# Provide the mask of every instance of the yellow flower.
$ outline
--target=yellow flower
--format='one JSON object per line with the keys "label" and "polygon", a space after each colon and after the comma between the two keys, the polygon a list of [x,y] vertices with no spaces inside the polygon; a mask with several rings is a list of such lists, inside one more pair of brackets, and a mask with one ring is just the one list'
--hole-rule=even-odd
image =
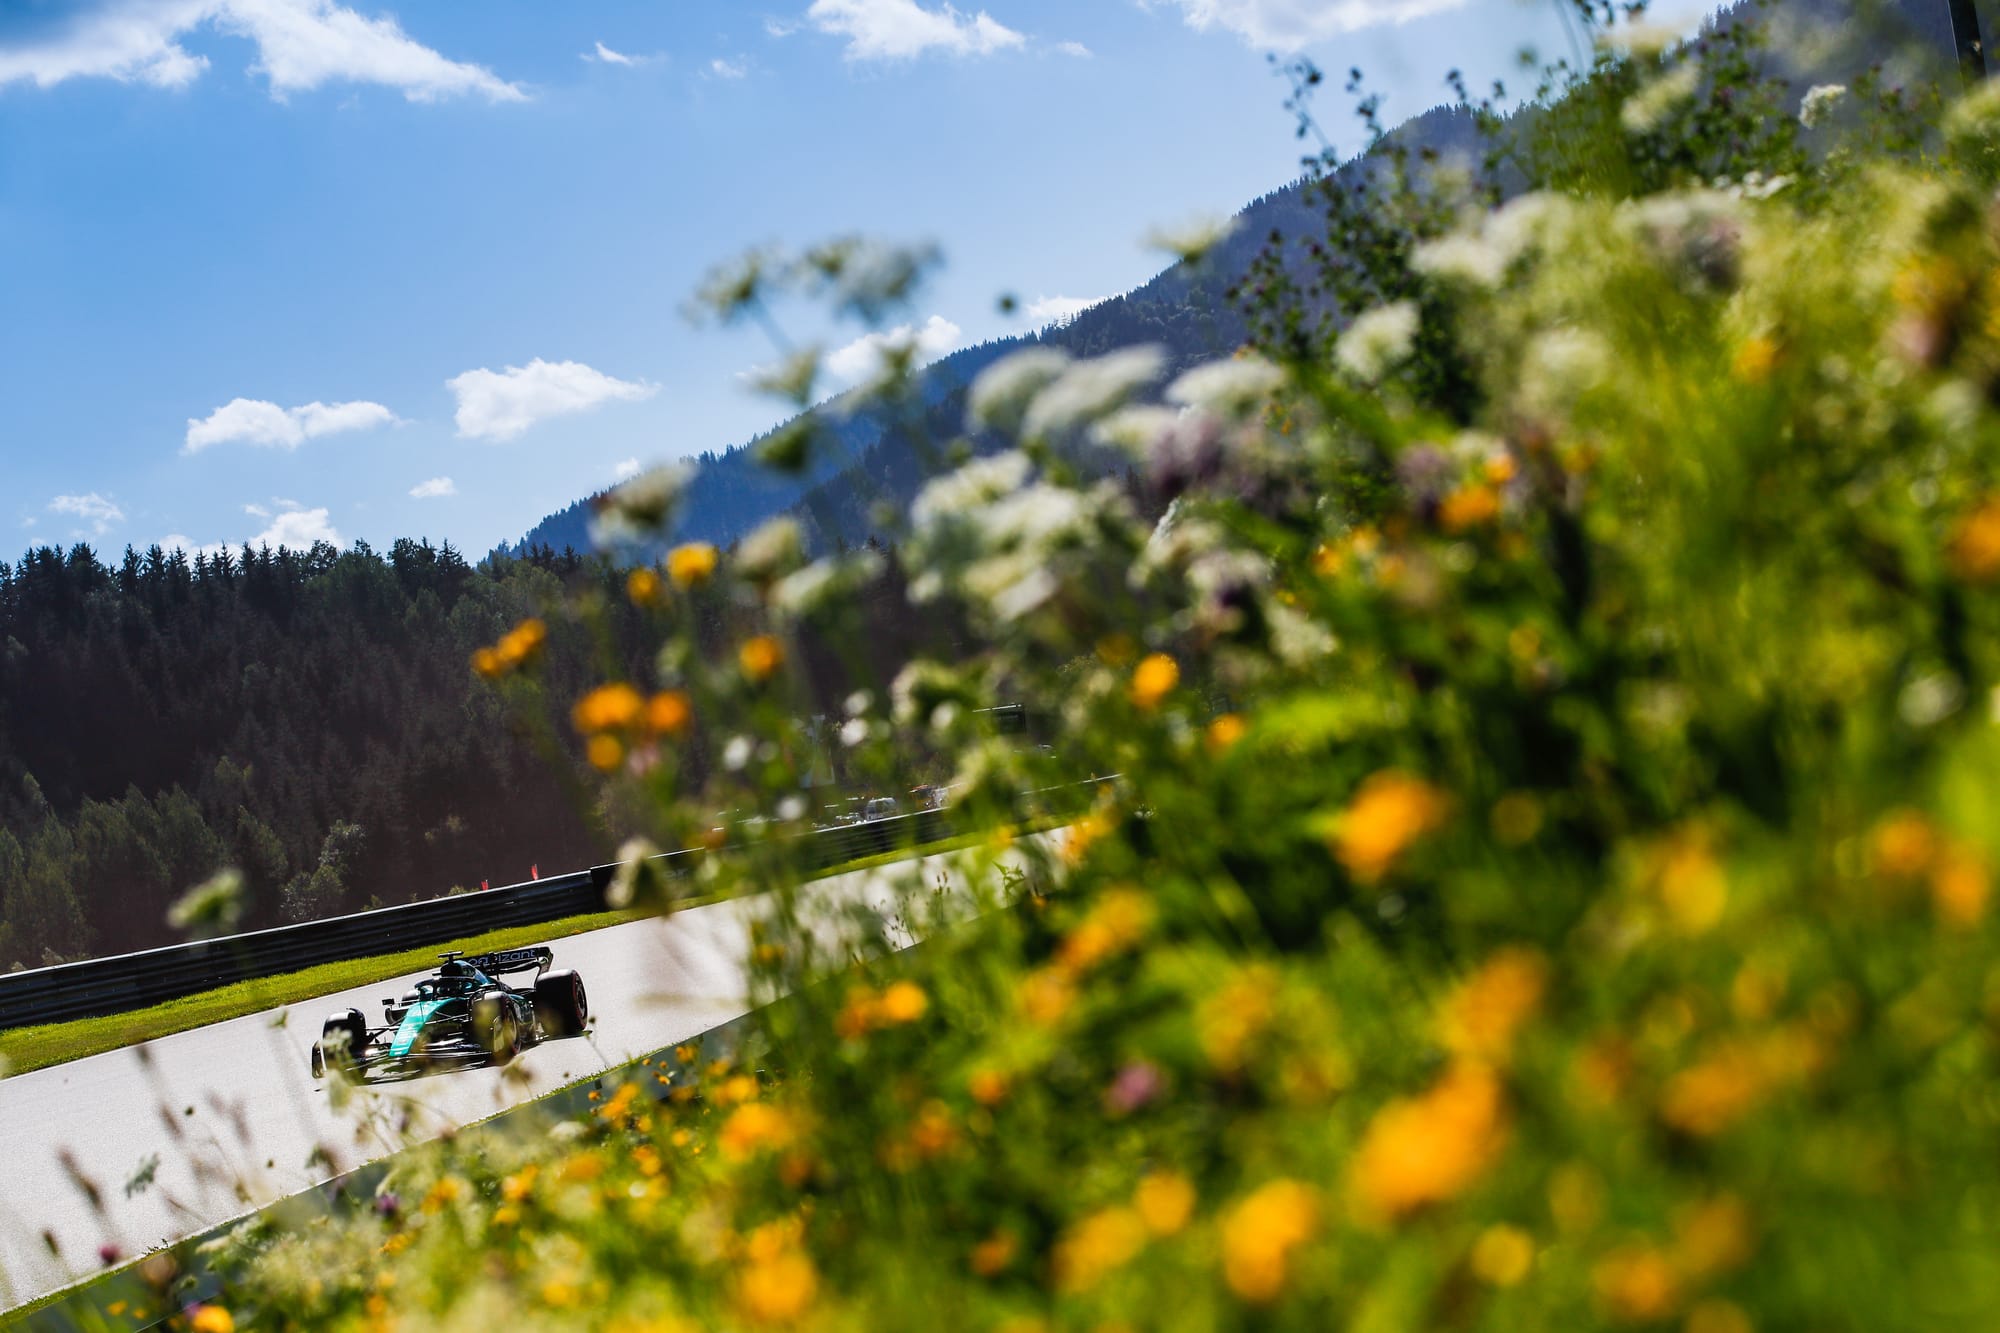
{"label": "yellow flower", "polygon": [[1239,1298],[1253,1304],[1269,1304],[1281,1294],[1288,1278],[1292,1252],[1312,1237],[1318,1226],[1318,1200],[1310,1188],[1292,1179],[1278,1179],[1263,1185],[1231,1209],[1222,1225],[1222,1258],[1225,1281]]}
{"label": "yellow flower", "polygon": [[1737,379],[1746,383],[1757,384],[1768,379],[1779,358],[1779,346],[1773,339],[1759,334],[1744,340],[1737,348],[1732,359],[1732,373]]}
{"label": "yellow flower", "polygon": [[1973,511],[1961,520],[1952,537],[1947,554],[1953,572],[1967,581],[1986,582],[2000,574],[2000,497],[1988,497]]}
{"label": "yellow flower", "polygon": [[1057,953],[1058,964],[1072,974],[1080,974],[1104,959],[1128,949],[1143,937],[1152,920],[1152,903],[1141,893],[1127,885],[1106,890],[1088,915],[1065,938]]}
{"label": "yellow flower", "polygon": [[476,674],[489,679],[496,678],[505,673],[505,667],[499,653],[492,647],[482,647],[474,651],[471,657],[471,666]]}
{"label": "yellow flower", "polygon": [[688,696],[680,690],[667,690],[655,694],[647,702],[644,715],[645,728],[655,735],[678,737],[685,732],[691,719],[691,705]]}
{"label": "yellow flower", "polygon": [[1656,882],[1662,900],[1674,922],[1689,934],[1704,932],[1719,922],[1727,905],[1728,879],[1710,850],[1707,832],[1695,827],[1674,836],[1660,856]]}
{"label": "yellow flower", "polygon": [[973,1272],[980,1277],[991,1278],[1006,1270],[1011,1264],[1017,1249],[1017,1243],[1011,1234],[1004,1232],[996,1232],[975,1246],[970,1255],[970,1266]]}
{"label": "yellow flower", "polygon": [[1871,864],[1876,874],[1893,879],[1916,878],[1930,867],[1937,852],[1939,840],[1933,827],[1923,815],[1913,810],[1905,809],[1891,812],[1875,827],[1871,839]]}
{"label": "yellow flower", "polygon": [[658,573],[650,568],[641,567],[633,570],[627,576],[626,587],[629,600],[637,606],[646,607],[658,605],[662,599],[663,585]]}
{"label": "yellow flower", "polygon": [[1184,1228],[1192,1216],[1196,1202],[1196,1194],[1193,1186],[1184,1175],[1172,1171],[1160,1171],[1149,1174],[1140,1181],[1135,1191],[1133,1207],[1149,1231],[1158,1236],[1173,1235]]}
{"label": "yellow flower", "polygon": [[1417,1097],[1395,1100],[1379,1111],[1367,1129],[1350,1169],[1350,1183],[1358,1201],[1367,1211],[1394,1218],[1461,1194],[1496,1162],[1506,1141],[1501,1084],[1490,1068],[1461,1062],[1451,1067],[1433,1088]]}
{"label": "yellow flower", "polygon": [[1535,1256],[1535,1248],[1532,1238],[1520,1228],[1503,1224],[1486,1227],[1475,1242],[1469,1259],[1472,1273],[1493,1286],[1507,1287],[1516,1285],[1526,1277],[1532,1266]]}
{"label": "yellow flower", "polygon": [[1129,1207],[1112,1207],[1093,1214],[1074,1225],[1056,1245],[1053,1256],[1056,1279],[1060,1286],[1071,1291],[1087,1290],[1137,1255],[1146,1243],[1147,1231],[1139,1215]]}
{"label": "yellow flower", "polygon": [[737,1278],[736,1296],[739,1307],[748,1318],[758,1323],[777,1324],[794,1322],[810,1309],[817,1295],[818,1275],[810,1260],[793,1250],[749,1264]]}
{"label": "yellow flower", "polygon": [[1008,1082],[1004,1075],[992,1069],[980,1069],[968,1077],[968,1090],[973,1099],[982,1106],[993,1107],[1005,1098],[1008,1090]]}
{"label": "yellow flower", "polygon": [[1976,926],[1985,916],[1991,888],[1989,874],[1984,858],[1966,846],[1954,846],[1938,858],[1930,876],[1934,908],[1947,924],[1962,928]]}
{"label": "yellow flower", "polygon": [[1441,1022],[1441,1037],[1446,1047],[1458,1056],[1501,1064],[1508,1059],[1516,1031],[1535,1013],[1546,986],[1548,966],[1539,953],[1527,948],[1504,948],[1493,954],[1479,970],[1458,987],[1445,1006]]}
{"label": "yellow flower", "polygon": [[1657,1248],[1640,1245],[1614,1251],[1598,1261],[1592,1269],[1592,1282],[1600,1305],[1615,1319],[1630,1322],[1652,1322],[1670,1315],[1682,1302],[1681,1279],[1670,1262]]}
{"label": "yellow flower", "polygon": [[530,1194],[540,1169],[536,1163],[529,1163],[518,1172],[505,1178],[502,1183],[502,1196],[508,1203],[518,1203]]}
{"label": "yellow flower", "polygon": [[744,674],[753,682],[761,683],[773,675],[783,663],[785,658],[783,647],[775,637],[768,635],[759,635],[745,642],[739,650],[739,663]]}
{"label": "yellow flower", "polygon": [[1498,514],[1500,506],[1499,494],[1491,487],[1481,483],[1458,488],[1440,502],[1438,510],[1439,523],[1447,532],[1456,534],[1490,523]]}
{"label": "yellow flower", "polygon": [[539,653],[547,638],[546,625],[539,618],[526,618],[501,638],[494,646],[476,651],[472,658],[473,669],[483,676],[494,678],[516,669],[532,661]]}
{"label": "yellow flower", "polygon": [[1366,885],[1379,881],[1420,837],[1442,825],[1450,808],[1443,793],[1422,780],[1397,770],[1382,770],[1365,779],[1349,806],[1333,823],[1331,837],[1332,852],[1355,880]]}
{"label": "yellow flower", "polygon": [[1024,1015],[1034,1025],[1047,1027],[1059,1022],[1074,1002],[1074,989],[1063,974],[1051,968],[1042,968],[1028,974],[1019,985],[1017,997]]}
{"label": "yellow flower", "polygon": [[1667,1083],[1660,1102],[1661,1116],[1670,1126],[1696,1136],[1710,1137],[1728,1128],[1763,1101],[1771,1082],[1766,1063],[1755,1048],[1741,1040],[1720,1043],[1700,1062],[1675,1074]]}
{"label": "yellow flower", "polygon": [[1166,654],[1154,653],[1143,659],[1134,670],[1130,688],[1130,697],[1135,706],[1144,711],[1154,710],[1178,685],[1180,677],[1179,667],[1175,660]]}
{"label": "yellow flower", "polygon": [[881,996],[876,1009],[879,1020],[885,1025],[899,1025],[913,1022],[922,1017],[928,1008],[929,1000],[923,989],[911,981],[898,981],[887,988]]}
{"label": "yellow flower", "polygon": [[580,734],[591,735],[630,728],[639,720],[645,710],[645,700],[631,684],[616,682],[598,687],[578,701],[572,709],[572,723]]}
{"label": "yellow flower", "polygon": [[1220,755],[1232,749],[1242,738],[1248,729],[1248,724],[1240,714],[1228,713],[1215,718],[1210,724],[1205,735],[1207,747],[1212,754]]}
{"label": "yellow flower", "polygon": [[736,1107],[719,1133],[717,1142],[725,1157],[739,1161],[764,1151],[789,1147],[797,1139],[797,1129],[790,1116],[780,1109],[762,1101],[751,1101]]}
{"label": "yellow flower", "polygon": [[624,747],[616,738],[608,735],[597,735],[590,739],[586,747],[587,760],[600,772],[611,773],[619,767],[624,757]]}
{"label": "yellow flower", "polygon": [[834,1025],[836,1034],[845,1039],[854,1039],[865,1035],[877,1025],[879,996],[867,986],[856,986],[849,989],[841,1011],[836,1017]]}
{"label": "yellow flower", "polygon": [[1706,1278],[1740,1268],[1749,1261],[1755,1247],[1754,1229],[1748,1208],[1737,1196],[1725,1193],[1683,1209],[1675,1219],[1674,1261],[1678,1271],[1696,1278]]}
{"label": "yellow flower", "polygon": [[232,1315],[227,1309],[218,1305],[204,1304],[197,1307],[191,1315],[188,1326],[193,1333],[234,1333],[235,1325]]}
{"label": "yellow flower", "polygon": [[1267,965],[1253,964],[1242,967],[1230,981],[1204,999],[1197,1007],[1195,1019],[1199,1042],[1211,1065],[1225,1074],[1241,1068],[1249,1044],[1264,1031],[1272,1017],[1279,978]]}
{"label": "yellow flower", "polygon": [[668,574],[676,586],[685,589],[705,583],[712,575],[718,563],[718,553],[714,546],[705,542],[683,544],[670,552],[667,562]]}

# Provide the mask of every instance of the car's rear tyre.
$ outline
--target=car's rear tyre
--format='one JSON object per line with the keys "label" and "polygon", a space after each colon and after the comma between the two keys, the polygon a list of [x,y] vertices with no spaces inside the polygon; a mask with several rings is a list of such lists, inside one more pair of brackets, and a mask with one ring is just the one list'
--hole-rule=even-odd
{"label": "car's rear tyre", "polygon": [[546,1034],[553,1037],[576,1036],[584,1030],[588,1016],[587,994],[579,975],[573,969],[544,973],[535,982],[534,1003],[540,1025]]}
{"label": "car's rear tyre", "polygon": [[321,1057],[316,1063],[320,1068],[349,1075],[354,1071],[367,1040],[366,1020],[359,1010],[351,1008],[328,1016],[323,1025],[320,1047]]}
{"label": "car's rear tyre", "polygon": [[471,1007],[471,1030],[474,1041],[487,1053],[495,1064],[506,1065],[520,1051],[522,1040],[520,1025],[513,1006],[503,991],[489,991],[474,1000]]}

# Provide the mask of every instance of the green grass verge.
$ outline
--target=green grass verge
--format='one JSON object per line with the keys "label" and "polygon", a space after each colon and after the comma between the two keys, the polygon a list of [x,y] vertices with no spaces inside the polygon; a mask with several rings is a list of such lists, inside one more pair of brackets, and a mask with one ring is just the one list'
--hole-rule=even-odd
{"label": "green grass verge", "polygon": [[[536,944],[649,916],[645,909],[581,915],[543,924],[514,927],[384,955],[324,964],[289,974],[249,980],[130,1012],[0,1032],[0,1058],[7,1073],[21,1073],[140,1043],[209,1024],[329,994],[427,968],[442,951],[454,949],[473,954]],[[965,834],[847,862],[813,873],[812,880],[973,846],[991,839],[992,832]],[[1039,819],[1013,829],[1018,836],[1067,822],[1059,819]],[[677,903],[676,909],[700,905],[707,899]]]}
{"label": "green grass verge", "polygon": [[542,924],[518,926],[393,953],[318,965],[293,973],[245,981],[126,1013],[0,1031],[0,1055],[10,1073],[20,1073],[159,1038],[189,1029],[336,992],[428,968],[442,951],[455,949],[471,954],[525,946],[618,924],[648,915],[642,911],[610,911],[576,916]]}

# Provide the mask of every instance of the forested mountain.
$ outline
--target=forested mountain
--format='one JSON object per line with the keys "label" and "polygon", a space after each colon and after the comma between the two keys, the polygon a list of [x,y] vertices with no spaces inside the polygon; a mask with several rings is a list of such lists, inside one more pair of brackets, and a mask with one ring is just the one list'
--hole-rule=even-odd
{"label": "forested mountain", "polygon": [[[630,830],[610,827],[593,803],[563,710],[592,684],[613,675],[641,678],[664,628],[623,597],[622,575],[602,560],[541,551],[472,568],[451,548],[403,539],[381,554],[366,546],[189,555],[156,547],[108,566],[87,546],[36,549],[0,571],[0,969],[172,943],[166,910],[184,890],[227,865],[246,875],[249,928],[524,879],[532,866],[560,872],[603,861]],[[886,560],[865,601],[869,624],[807,628],[800,651],[798,715],[838,714],[840,700],[863,684],[879,690],[915,652],[943,650],[959,632],[950,616],[912,619],[896,562]],[[599,606],[609,635],[553,613],[536,676],[544,704],[520,706],[468,669],[469,656],[527,616],[562,606],[581,591]],[[720,653],[747,633],[747,610],[695,595],[700,635]],[[699,778],[704,744],[697,731],[686,750]]]}

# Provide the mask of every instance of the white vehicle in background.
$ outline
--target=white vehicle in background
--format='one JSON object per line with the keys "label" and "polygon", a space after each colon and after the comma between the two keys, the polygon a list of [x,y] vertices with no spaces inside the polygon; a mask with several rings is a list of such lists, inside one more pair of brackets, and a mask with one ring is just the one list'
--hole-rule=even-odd
{"label": "white vehicle in background", "polygon": [[862,807],[861,822],[866,823],[884,819],[895,818],[903,813],[900,802],[896,798],[888,796],[870,798]]}

